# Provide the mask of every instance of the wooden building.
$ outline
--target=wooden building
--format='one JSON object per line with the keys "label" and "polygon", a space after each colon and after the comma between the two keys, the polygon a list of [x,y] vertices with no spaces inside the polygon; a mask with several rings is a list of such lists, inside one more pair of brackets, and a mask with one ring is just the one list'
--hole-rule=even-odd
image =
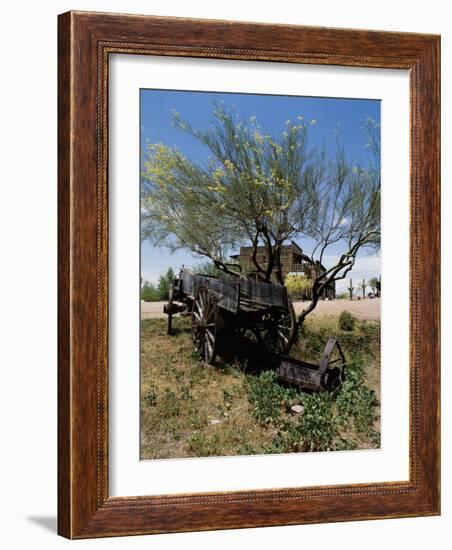
{"label": "wooden building", "polygon": [[[317,262],[312,262],[311,258],[303,253],[303,251],[293,240],[291,243],[282,246],[281,254],[282,277],[284,281],[288,273],[303,274],[309,279],[315,278],[317,273],[325,272],[325,268]],[[241,246],[239,254],[231,255],[231,258],[239,261],[243,269],[251,276],[256,272],[256,268],[252,258],[253,254],[253,246]],[[259,265],[265,269],[268,262],[268,256],[265,246],[257,246],[257,252],[256,259]],[[335,283],[333,282],[324,289],[323,298],[335,299]],[[272,280],[276,279],[273,273]]]}

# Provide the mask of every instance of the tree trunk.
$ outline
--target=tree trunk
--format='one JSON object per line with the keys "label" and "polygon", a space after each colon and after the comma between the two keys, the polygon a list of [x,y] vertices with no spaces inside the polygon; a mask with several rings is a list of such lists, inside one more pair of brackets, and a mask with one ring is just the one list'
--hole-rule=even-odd
{"label": "tree trunk", "polygon": [[276,277],[276,280],[278,284],[284,285],[284,282],[282,274],[281,259],[281,244],[277,243],[274,248],[274,269]]}

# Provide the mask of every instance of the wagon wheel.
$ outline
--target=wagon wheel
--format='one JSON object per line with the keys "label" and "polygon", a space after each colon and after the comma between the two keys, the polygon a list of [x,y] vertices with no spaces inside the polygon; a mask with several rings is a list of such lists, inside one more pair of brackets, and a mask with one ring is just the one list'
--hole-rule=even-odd
{"label": "wagon wheel", "polygon": [[192,336],[194,344],[204,362],[208,364],[212,363],[218,351],[218,339],[219,321],[220,315],[217,300],[205,287],[199,287],[194,298],[192,312]]}
{"label": "wagon wheel", "polygon": [[270,351],[278,354],[287,353],[295,341],[296,333],[296,318],[294,308],[290,301],[288,310],[278,313],[265,313],[262,318],[260,323],[254,327],[249,327],[242,330],[242,335],[256,341]]}
{"label": "wagon wheel", "polygon": [[266,344],[268,348],[276,353],[287,353],[290,349],[295,339],[296,331],[296,318],[294,309],[292,303],[289,302],[288,310],[271,316],[267,323],[267,328],[265,336],[267,342]]}
{"label": "wagon wheel", "polygon": [[[330,338],[325,348],[320,364],[319,370],[323,373],[322,378],[322,383],[326,390],[330,392],[335,392],[342,384],[345,380],[345,371],[344,373],[345,358],[339,343],[335,338]],[[334,357],[333,355],[334,351],[336,352]]]}

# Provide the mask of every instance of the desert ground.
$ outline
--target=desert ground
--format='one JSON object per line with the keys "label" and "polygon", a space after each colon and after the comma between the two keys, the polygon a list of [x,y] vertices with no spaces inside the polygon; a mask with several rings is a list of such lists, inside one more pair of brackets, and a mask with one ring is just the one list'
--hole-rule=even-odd
{"label": "desert ground", "polygon": [[[339,315],[343,310],[347,310],[361,320],[380,320],[380,298],[375,299],[355,300],[351,301],[349,300],[339,299],[331,301],[320,301],[312,314],[313,316],[330,315]],[[160,301],[158,302],[141,302],[141,319],[151,319],[166,318],[166,314],[163,313],[163,306],[165,302]],[[295,313],[299,314],[310,303],[308,302],[294,302]]]}

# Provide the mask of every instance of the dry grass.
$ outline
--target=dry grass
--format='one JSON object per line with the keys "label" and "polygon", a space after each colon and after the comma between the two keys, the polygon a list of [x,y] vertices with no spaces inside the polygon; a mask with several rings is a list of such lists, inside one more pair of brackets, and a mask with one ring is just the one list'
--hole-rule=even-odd
{"label": "dry grass", "polygon": [[[141,455],[142,459],[178,457],[248,454],[261,451],[263,446],[270,443],[275,433],[275,429],[262,429],[250,414],[250,406],[242,383],[244,375],[240,365],[230,366],[219,363],[217,367],[203,366],[193,351],[187,320],[174,319],[175,336],[166,336],[166,321],[154,319],[142,321],[141,378]],[[146,398],[155,393],[155,399]]]}
{"label": "dry grass", "polygon": [[[222,456],[271,452],[282,452],[273,445],[283,425],[298,420],[297,415],[290,414],[290,403],[301,401],[296,393],[288,391],[281,402],[281,410],[277,421],[259,422],[254,415],[247,382],[253,374],[246,373],[244,366],[240,364],[229,365],[219,360],[215,367],[203,366],[193,351],[188,319],[174,318],[173,323],[175,334],[171,337],[166,335],[166,321],[162,319],[143,320],[141,327],[141,459],[207,456]],[[292,351],[292,355],[300,358],[316,360],[316,351],[321,351],[329,335],[337,335],[347,356],[358,346],[365,355],[365,383],[380,396],[379,340],[379,324],[360,322],[354,332],[349,334],[341,332],[337,326],[337,317],[314,317],[308,320],[305,333]],[[364,435],[350,434],[350,428],[344,427],[340,432],[340,436],[346,439],[352,437],[356,448],[368,448],[378,446],[374,438]],[[373,427],[379,432],[378,415]]]}

